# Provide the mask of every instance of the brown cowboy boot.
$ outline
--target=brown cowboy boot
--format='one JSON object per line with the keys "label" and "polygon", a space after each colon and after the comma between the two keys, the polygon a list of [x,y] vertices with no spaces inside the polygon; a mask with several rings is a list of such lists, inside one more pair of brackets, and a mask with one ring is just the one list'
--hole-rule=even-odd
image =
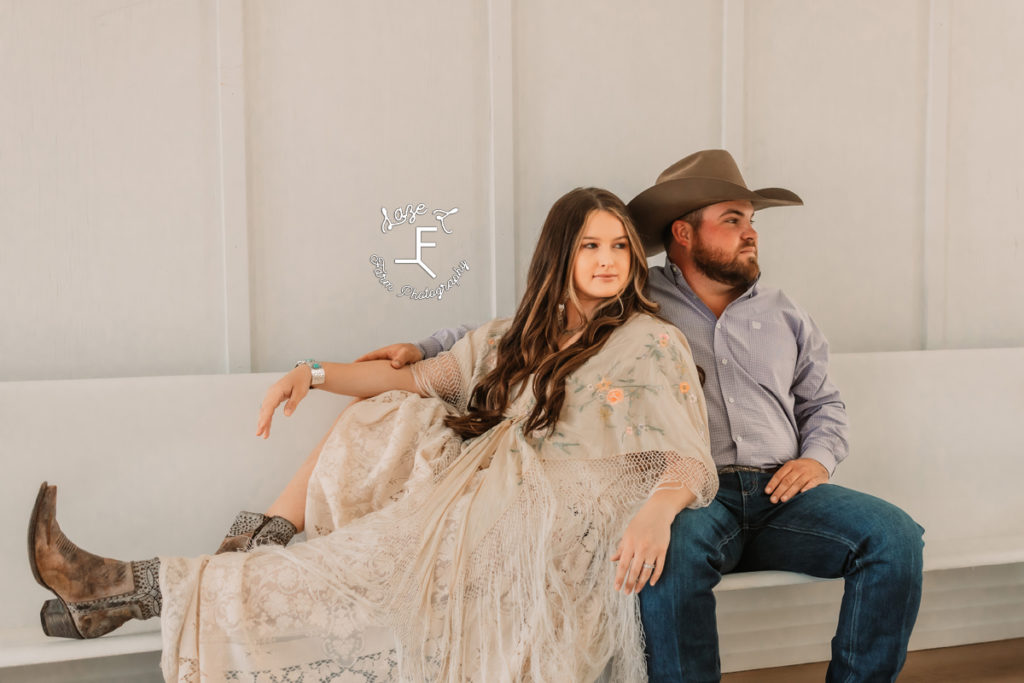
{"label": "brown cowboy boot", "polygon": [[234,551],[246,552],[258,546],[272,544],[285,546],[297,532],[296,527],[286,519],[280,516],[268,517],[265,514],[241,511],[237,516],[216,553],[217,554]]}
{"label": "brown cowboy boot", "polygon": [[159,559],[138,562],[122,562],[97,556],[80,549],[63,534],[55,518],[56,488],[44,482],[40,488],[30,520],[28,532],[28,547],[30,566],[37,582],[54,593],[58,599],[45,601],[40,614],[43,630],[49,636],[76,638],[94,638],[110,632],[131,618],[146,619],[160,614],[161,602],[158,581]]}

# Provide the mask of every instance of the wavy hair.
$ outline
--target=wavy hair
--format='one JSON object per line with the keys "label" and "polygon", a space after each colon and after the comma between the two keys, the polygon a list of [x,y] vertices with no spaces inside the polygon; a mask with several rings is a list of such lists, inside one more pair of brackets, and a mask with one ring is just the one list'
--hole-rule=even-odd
{"label": "wavy hair", "polygon": [[[536,402],[524,425],[526,431],[549,431],[558,420],[564,403],[566,378],[600,350],[614,330],[638,312],[655,314],[660,307],[645,295],[648,273],[644,251],[625,204],[614,193],[598,188],[576,188],[558,199],[548,213],[529,267],[526,289],[510,326],[499,342],[495,368],[485,376],[473,390],[467,415],[446,417],[445,423],[464,438],[481,435],[500,422],[508,406],[525,388],[525,382],[533,374],[532,387]],[[630,250],[630,268],[626,284],[618,294],[602,302],[584,322],[580,337],[563,349],[559,349],[559,339],[567,330],[558,304],[580,306],[573,280],[574,265],[582,241],[584,224],[594,211],[607,211],[620,220],[625,228]]]}

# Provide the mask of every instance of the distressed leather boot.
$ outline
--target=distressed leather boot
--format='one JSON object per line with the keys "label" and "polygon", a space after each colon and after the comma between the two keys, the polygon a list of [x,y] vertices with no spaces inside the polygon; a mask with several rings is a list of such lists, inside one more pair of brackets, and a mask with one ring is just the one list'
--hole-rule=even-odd
{"label": "distressed leather boot", "polygon": [[161,600],[158,581],[159,559],[137,562],[123,562],[98,556],[83,550],[70,541],[62,532],[56,520],[56,488],[44,482],[40,488],[30,520],[28,532],[28,547],[30,566],[37,582],[54,593],[58,597],[45,602],[40,614],[43,630],[49,636],[76,638],[94,638],[108,633],[130,619],[147,619],[160,614]]}
{"label": "distressed leather boot", "polygon": [[271,544],[285,546],[297,532],[296,527],[286,519],[280,516],[268,517],[264,514],[242,511],[237,516],[220,546],[216,554],[235,551],[246,552],[258,546]]}

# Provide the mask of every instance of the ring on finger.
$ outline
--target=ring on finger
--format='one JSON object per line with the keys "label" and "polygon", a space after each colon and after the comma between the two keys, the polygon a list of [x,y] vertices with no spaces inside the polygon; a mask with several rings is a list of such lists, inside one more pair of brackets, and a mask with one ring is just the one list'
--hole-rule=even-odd
{"label": "ring on finger", "polygon": [[646,563],[646,562],[642,564],[642,568],[652,570],[656,567],[655,563]]}

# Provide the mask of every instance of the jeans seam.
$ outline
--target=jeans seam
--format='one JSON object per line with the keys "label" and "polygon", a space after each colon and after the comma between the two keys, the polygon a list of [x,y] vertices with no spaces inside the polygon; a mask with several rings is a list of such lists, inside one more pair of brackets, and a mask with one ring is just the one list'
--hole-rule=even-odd
{"label": "jeans seam", "polygon": [[[857,652],[856,641],[858,633],[857,615],[859,614],[861,598],[861,588],[858,582],[845,582],[844,590],[853,589],[851,616],[852,620],[851,627],[847,635],[850,641],[843,644],[848,653],[849,659],[847,663],[849,667],[848,675],[844,679],[845,683],[853,683],[853,673],[856,669],[856,658]],[[795,527],[774,523],[768,523],[757,528],[762,529],[767,528],[811,536],[839,543],[855,554],[857,546],[844,537],[804,528]],[[855,573],[860,566],[860,558],[855,556],[853,560],[854,570],[850,573]]]}
{"label": "jeans seam", "polygon": [[[724,561],[724,554],[721,549],[726,546],[730,542],[743,530],[743,528],[737,527],[733,532],[725,537],[720,543],[716,545],[715,549],[719,556],[722,556]],[[719,574],[722,575],[721,568],[719,569]]]}
{"label": "jeans seam", "polygon": [[794,527],[773,523],[769,523],[756,527],[750,527],[751,530],[757,531],[763,529],[772,529],[808,535],[837,542],[841,544],[851,551],[856,551],[857,545],[851,542],[844,537],[832,534],[824,533],[814,530],[798,527]]}
{"label": "jeans seam", "polygon": [[[856,664],[856,659],[857,653],[856,640],[858,636],[858,629],[857,618],[860,613],[861,591],[861,587],[859,581],[853,581],[853,588],[854,592],[853,601],[853,608],[851,618],[851,627],[848,634],[851,642],[847,644],[849,649],[849,672],[847,678],[848,682],[853,683],[853,672],[857,671]],[[844,582],[844,591],[849,587],[849,582]],[[855,559],[853,563],[859,567],[859,559]]]}

